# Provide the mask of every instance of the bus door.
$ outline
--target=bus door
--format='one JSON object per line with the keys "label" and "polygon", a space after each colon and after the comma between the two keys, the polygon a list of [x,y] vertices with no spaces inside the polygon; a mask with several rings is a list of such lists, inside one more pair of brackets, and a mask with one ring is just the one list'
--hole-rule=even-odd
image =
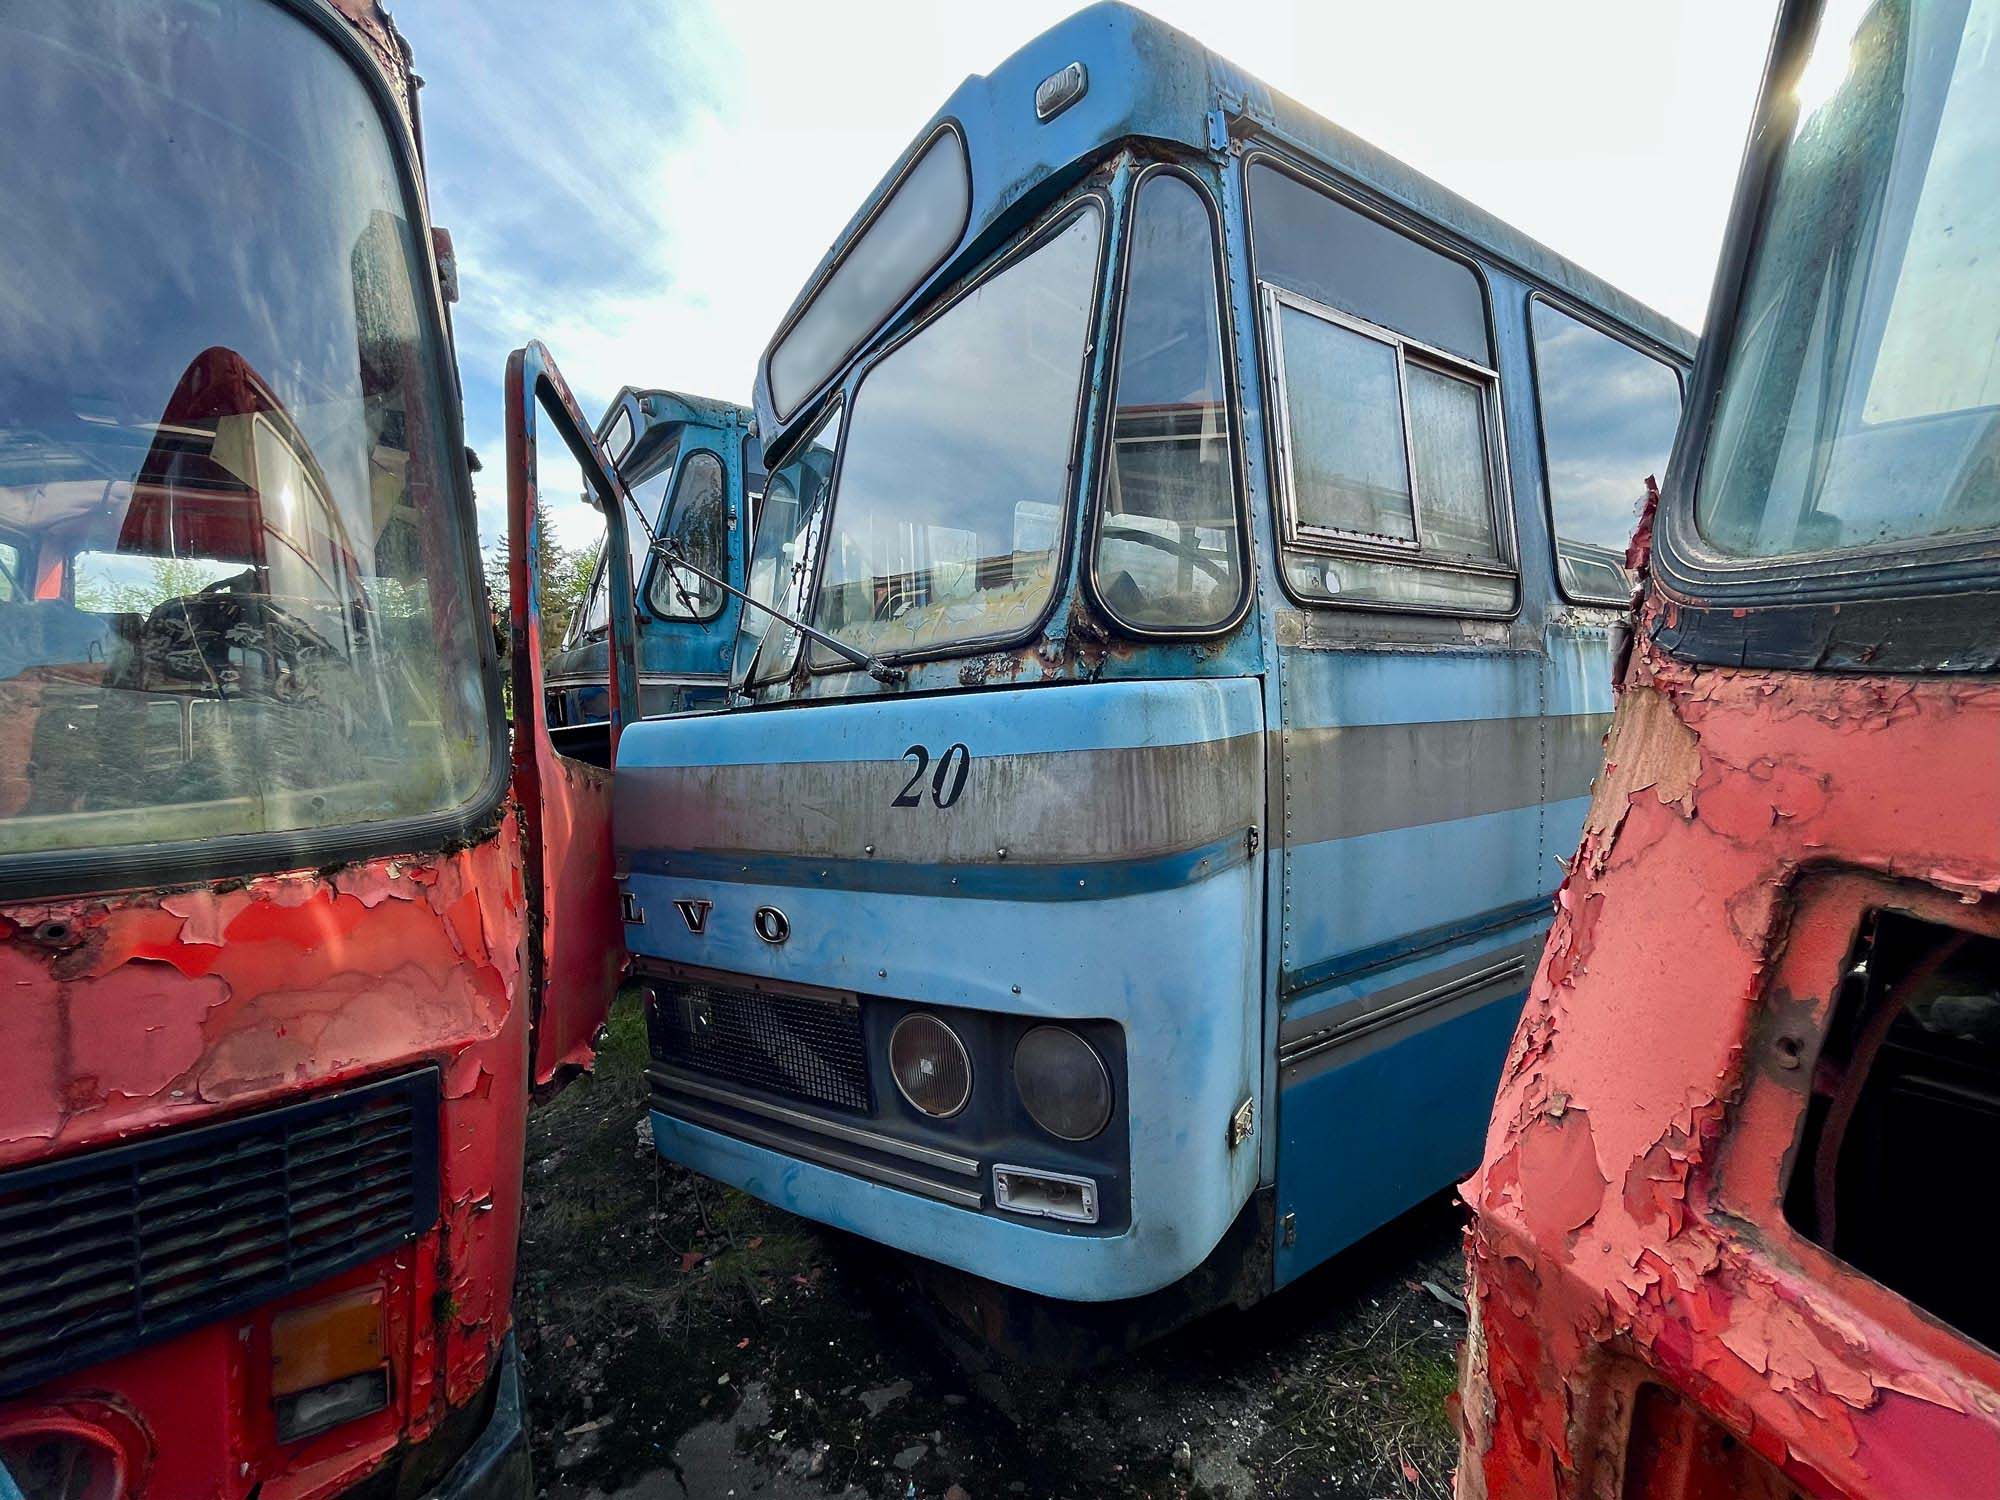
{"label": "bus door", "polygon": [[1278,982],[1277,1284],[1283,1284],[1476,1166],[1501,1060],[1544,928],[1553,867],[1541,858],[1544,650],[1522,615],[1500,415],[1498,361],[1480,277],[1474,269],[1265,159],[1246,168],[1276,461],[1279,564],[1290,603],[1276,629],[1281,787]]}
{"label": "bus door", "polygon": [[[510,355],[506,387],[509,530],[509,631],[512,651],[513,781],[525,826],[531,927],[532,1075],[536,1087],[545,1089],[586,1066],[627,962],[611,845],[611,783],[617,740],[638,706],[630,561],[626,541],[630,499],[545,348],[533,342]],[[572,466],[581,473],[567,492],[583,494],[604,516],[610,592],[608,714],[601,722],[552,729],[547,719],[540,617],[541,516],[535,500],[544,473],[569,475]],[[544,454],[539,441],[545,431],[555,440]]]}

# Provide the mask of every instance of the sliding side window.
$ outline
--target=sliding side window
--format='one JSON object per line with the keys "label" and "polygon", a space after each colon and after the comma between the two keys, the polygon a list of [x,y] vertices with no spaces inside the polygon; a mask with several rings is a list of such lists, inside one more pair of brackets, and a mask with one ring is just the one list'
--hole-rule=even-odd
{"label": "sliding side window", "polygon": [[1143,182],[1136,197],[1116,377],[1113,417],[1096,542],[1094,581],[1101,604],[1123,625],[1144,633],[1208,631],[1222,626],[1238,613],[1245,577],[1225,379],[1213,219],[1201,195],[1184,178],[1158,171]]}
{"label": "sliding side window", "polygon": [[1623,560],[1646,493],[1646,479],[1662,480],[1680,416],[1681,390],[1673,367],[1538,298],[1531,303],[1531,322],[1547,488],[1561,590],[1572,600],[1626,605],[1633,585]]}
{"label": "sliding side window", "polygon": [[1471,268],[1265,164],[1252,168],[1252,216],[1281,452],[1279,475],[1284,504],[1282,563],[1289,588],[1302,598],[1334,603],[1496,614],[1512,610],[1516,588],[1499,429],[1498,392],[1481,288]]}

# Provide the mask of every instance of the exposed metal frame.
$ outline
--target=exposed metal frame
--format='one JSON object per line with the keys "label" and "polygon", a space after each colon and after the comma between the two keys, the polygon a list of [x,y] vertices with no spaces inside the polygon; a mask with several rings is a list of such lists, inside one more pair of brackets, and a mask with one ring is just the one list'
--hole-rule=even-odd
{"label": "exposed metal frame", "polygon": [[[1282,547],[1316,555],[1347,555],[1515,581],[1518,593],[1518,552],[1511,525],[1511,486],[1506,475],[1505,438],[1499,407],[1499,372],[1265,281],[1259,285],[1270,357],[1266,380],[1275,410],[1274,433],[1281,459],[1274,466]],[[1387,346],[1394,356],[1414,538],[1408,539],[1308,525],[1299,517],[1290,405],[1280,312],[1287,307]],[[1412,360],[1418,366],[1474,386],[1480,395],[1485,464],[1488,476],[1488,514],[1501,563],[1488,564],[1456,554],[1428,550],[1423,543],[1424,505],[1417,469],[1407,370]]]}
{"label": "exposed metal frame", "polygon": [[[987,261],[974,276],[845,376],[840,393],[852,417],[868,376],[896,352],[985,285],[1039,251],[1086,211],[1097,212],[1100,230],[1092,281],[1086,300],[1089,315],[1080,356],[1080,373],[1064,478],[1061,510],[1056,523],[1055,565],[1045,606],[1026,627],[1004,633],[962,639],[910,651],[883,653],[880,660],[895,665],[989,653],[1040,638],[1064,595],[1068,579],[1069,537],[1075,522],[1082,441],[1093,396],[1089,365],[1099,350],[1093,327],[1099,312],[1114,235],[1114,208],[1108,193],[1093,185],[1065,198],[1024,231],[1012,246]],[[845,420],[828,500],[819,525],[820,544],[815,547],[810,588],[799,617],[810,622],[821,595],[825,557],[824,537],[840,501],[840,485],[851,428]],[[803,654],[808,672],[815,676],[855,670],[852,663],[818,661],[809,650]],[[796,667],[796,656],[785,676]]]}
{"label": "exposed metal frame", "polygon": [[[1537,447],[1541,470],[1543,506],[1548,528],[1554,581],[1559,597],[1582,606],[1605,607],[1624,611],[1630,608],[1630,598],[1611,599],[1593,595],[1572,593],[1563,582],[1558,531],[1551,480],[1539,346],[1534,327],[1534,305],[1539,302],[1650,359],[1667,367],[1675,377],[1682,415],[1687,410],[1688,370],[1672,358],[1662,357],[1657,346],[1649,348],[1635,336],[1603,318],[1538,286],[1529,291],[1524,326],[1532,385]],[[1664,468],[1659,480],[1664,483]]]}
{"label": "exposed metal frame", "polygon": [[[443,812],[323,829],[272,831],[168,842],[0,855],[0,898],[110,892],[231,876],[327,866],[387,855],[433,853],[486,835],[510,783],[510,755],[501,685],[503,668],[491,630],[470,631],[482,683],[490,757],[484,782],[463,804]],[[381,67],[327,0],[272,0],[275,5],[326,41],[356,74],[384,132],[415,254],[412,266],[424,284],[413,291],[421,332],[429,341],[440,425],[438,489],[458,535],[467,607],[479,613],[484,573],[465,445],[462,395],[450,322],[442,296],[432,235],[419,231],[431,223],[414,121],[406,115]]]}
{"label": "exposed metal frame", "polygon": [[[1234,632],[1248,615],[1254,595],[1254,570],[1242,419],[1242,400],[1233,351],[1235,337],[1223,243],[1226,230],[1219,202],[1200,176],[1178,161],[1154,161],[1137,172],[1125,194],[1124,219],[1104,404],[1106,418],[1096,454],[1089,499],[1089,520],[1080,543],[1079,576],[1090,604],[1120,631],[1141,639],[1210,639]],[[1116,442],[1110,430],[1117,406],[1117,387],[1124,343],[1125,317],[1133,252],[1130,238],[1145,184],[1160,174],[1173,177],[1192,187],[1208,214],[1213,265],[1216,325],[1223,376],[1226,432],[1237,529],[1240,592],[1234,609],[1213,626],[1154,628],[1126,621],[1107,603],[1098,575],[1100,536],[1105,517],[1105,487]]]}
{"label": "exposed metal frame", "polygon": [[[1493,311],[1494,295],[1486,264],[1415,219],[1402,207],[1387,205],[1333,175],[1338,170],[1325,163],[1304,164],[1268,144],[1254,144],[1241,152],[1244,232],[1251,290],[1278,284],[1264,281],[1258,270],[1252,184],[1253,169],[1261,164],[1288,176],[1353,211],[1365,215],[1416,244],[1467,268],[1478,282],[1484,307],[1488,351],[1497,357],[1500,341]],[[1281,560],[1274,571],[1285,596],[1304,607],[1437,617],[1512,620],[1520,615],[1523,599],[1503,395],[1495,368],[1489,421],[1497,443],[1496,463],[1503,482],[1492,498],[1498,509],[1496,539],[1509,563],[1503,569],[1469,568],[1440,560],[1426,563],[1438,571],[1511,578],[1513,597],[1505,609],[1479,609],[1444,603],[1408,603],[1332,597],[1302,593],[1293,585]],[[1276,528],[1280,553],[1288,546],[1285,524],[1275,513],[1289,492],[1289,448],[1283,445],[1278,423],[1266,413]],[[1276,368],[1267,317],[1258,317],[1257,349],[1264,366],[1266,396],[1272,392],[1271,378]],[[1401,549],[1386,549],[1373,560],[1409,562],[1410,554]],[[1477,363],[1443,351],[1431,351],[1481,370]],[[1340,549],[1351,556],[1369,555],[1348,543]]]}
{"label": "exposed metal frame", "polygon": [[[780,422],[786,426],[836,389],[846,386],[848,368],[857,353],[901,312],[960,247],[971,224],[974,196],[973,172],[968,134],[955,118],[947,117],[910,150],[888,186],[882,191],[861,222],[846,233],[839,253],[829,260],[795,302],[768,343],[759,362],[760,376]],[[915,166],[947,132],[958,138],[965,172],[966,208],[956,234],[941,255],[911,283],[880,319],[862,332],[804,397],[781,413],[770,380],[770,360],[834,275],[844,265],[882,213],[895,198]]]}
{"label": "exposed metal frame", "polygon": [[1706,543],[1694,522],[1694,504],[1708,456],[1708,445],[1773,187],[1793,137],[1798,107],[1794,85],[1813,48],[1823,9],[1822,0],[1783,0],[1712,289],[1708,317],[1662,499],[1652,566],[1664,595],[1683,607],[1670,651],[1697,659],[1721,658],[1753,665],[1810,666],[1795,641],[1810,638],[1844,605],[1857,617],[1874,611],[1876,627],[1890,633],[1870,645],[1867,666],[1881,672],[1978,669],[2000,651],[2000,643],[1985,636],[1997,613],[1993,592],[2000,583],[2000,537],[1992,531],[1911,540],[1889,548],[1844,548],[1752,559],[1724,555]]}
{"label": "exposed metal frame", "polygon": [[[725,503],[729,500],[729,466],[725,457],[712,446],[698,446],[681,451],[677,459],[671,488],[661,509],[657,532],[663,542],[670,534],[690,462],[703,454],[714,459],[721,471]],[[640,596],[654,617],[665,623],[688,623],[706,626],[718,620],[725,611],[728,594],[724,593],[710,612],[702,615],[675,615],[666,613],[655,596],[655,590],[662,579],[672,579],[672,568],[662,567],[648,549],[648,585]]]}

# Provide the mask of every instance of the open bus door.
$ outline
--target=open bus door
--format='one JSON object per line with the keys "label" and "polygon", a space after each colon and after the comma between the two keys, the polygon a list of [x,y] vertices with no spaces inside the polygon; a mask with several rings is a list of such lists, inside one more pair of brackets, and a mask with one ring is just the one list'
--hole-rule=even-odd
{"label": "open bus door", "polygon": [[[531,936],[532,1079],[540,1090],[587,1067],[626,963],[611,837],[612,773],[619,734],[638,707],[632,580],[626,534],[629,503],[615,467],[600,448],[554,362],[541,344],[532,343],[510,355],[505,386],[514,789],[524,822]],[[609,594],[609,712],[604,722],[552,730],[547,720],[542,649],[538,443],[544,422],[581,470],[583,495],[604,515]]]}

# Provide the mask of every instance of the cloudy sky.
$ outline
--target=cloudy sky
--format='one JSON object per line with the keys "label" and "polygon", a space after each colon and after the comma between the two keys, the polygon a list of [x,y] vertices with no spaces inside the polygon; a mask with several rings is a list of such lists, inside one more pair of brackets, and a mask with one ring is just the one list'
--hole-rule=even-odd
{"label": "cloudy sky", "polygon": [[[455,234],[464,296],[456,315],[469,440],[482,456],[481,528],[489,544],[504,529],[500,379],[508,351],[532,336],[546,341],[593,420],[621,384],[656,385],[746,401],[757,356],[784,310],[841,226],[927,118],[966,74],[989,71],[1017,46],[1077,7],[1068,0],[973,5],[931,0],[390,0],[427,85],[422,99],[434,217]],[[1392,6],[1348,0],[1153,0],[1149,8],[1251,71],[1692,327],[1699,327],[1774,10],[1771,0],[1419,0]],[[575,503],[557,511],[558,532],[573,546],[592,539],[591,515]]]}

